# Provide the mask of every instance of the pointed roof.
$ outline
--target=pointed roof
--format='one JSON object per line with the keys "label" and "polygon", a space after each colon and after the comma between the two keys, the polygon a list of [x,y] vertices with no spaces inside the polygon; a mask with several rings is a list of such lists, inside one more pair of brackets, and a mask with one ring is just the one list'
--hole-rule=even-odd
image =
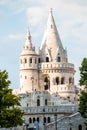
{"label": "pointed roof", "polygon": [[31,39],[31,35],[28,27],[26,35],[26,40],[24,45],[22,51],[21,55],[27,54],[31,54],[34,55],[32,54],[36,55],[35,47],[33,45]]}
{"label": "pointed roof", "polygon": [[[40,50],[41,49],[42,49],[45,43],[48,47],[52,46],[50,45],[51,43],[55,45],[54,46],[63,48],[60,38],[58,33],[57,28],[55,24],[55,23],[52,12],[52,7],[49,12],[49,14],[46,28],[42,42]],[[55,43],[52,43],[51,41],[52,39],[55,40]]]}
{"label": "pointed roof", "polygon": [[57,54],[57,50],[60,49],[62,50],[63,48],[60,38],[58,33],[57,28],[55,24],[55,23],[52,12],[52,7],[49,12],[49,14],[46,28],[42,42],[40,49],[42,51],[44,51],[47,46],[48,49],[52,49],[51,50],[53,54],[51,54],[55,56],[53,56],[54,58]]}
{"label": "pointed roof", "polygon": [[26,37],[25,47],[26,46],[30,48],[32,48],[31,35],[28,27]]}

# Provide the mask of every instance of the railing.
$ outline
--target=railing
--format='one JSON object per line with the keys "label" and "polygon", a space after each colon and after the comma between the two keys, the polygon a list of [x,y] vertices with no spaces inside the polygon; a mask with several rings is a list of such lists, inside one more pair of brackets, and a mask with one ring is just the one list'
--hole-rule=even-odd
{"label": "railing", "polygon": [[[31,107],[22,107],[22,110],[27,114],[40,114],[47,113],[45,114],[49,113],[47,114],[60,113],[65,113],[63,114],[70,113],[74,113],[78,111],[78,106],[76,105],[60,105],[58,106],[45,106]],[[44,110],[44,111],[43,112],[43,110]]]}
{"label": "railing", "polygon": [[[84,124],[85,120],[85,119],[82,118],[79,112],[76,113],[69,116],[61,117],[62,118],[58,119],[57,120],[52,122],[45,125],[46,129],[47,130],[53,130],[57,127],[58,130],[62,130],[60,129],[65,130],[70,129],[72,126],[74,129],[74,130],[78,129],[75,127],[79,125],[79,122]],[[57,126],[55,126],[55,121],[56,123]]]}
{"label": "railing", "polygon": [[69,68],[74,69],[74,65],[70,63],[60,63],[54,62],[56,63],[52,62],[47,62],[43,63],[40,63],[39,65],[39,69],[51,68],[49,69],[54,68],[56,69],[61,68]]}

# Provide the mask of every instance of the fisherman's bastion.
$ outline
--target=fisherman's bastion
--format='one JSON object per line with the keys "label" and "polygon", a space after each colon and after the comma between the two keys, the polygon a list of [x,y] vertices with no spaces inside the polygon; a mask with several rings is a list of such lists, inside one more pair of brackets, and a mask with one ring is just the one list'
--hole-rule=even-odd
{"label": "fisherman's bastion", "polygon": [[25,43],[22,49],[22,51],[20,55],[20,88],[16,90],[14,90],[14,93],[20,95],[21,97],[21,108],[25,113],[24,117],[25,123],[21,128],[23,130],[27,129],[28,130],[87,130],[87,128],[84,123],[84,119],[83,119],[78,111],[78,96],[80,92],[80,88],[75,85],[74,80],[74,76],[76,71],[74,67],[74,64],[70,63],[69,63],[68,59],[67,50],[63,47],[53,16],[52,9],[50,9],[48,17],[48,19],[45,32],[42,41],[41,45],[38,52],[35,49],[32,42],[32,37],[30,33],[29,28],[27,31]]}

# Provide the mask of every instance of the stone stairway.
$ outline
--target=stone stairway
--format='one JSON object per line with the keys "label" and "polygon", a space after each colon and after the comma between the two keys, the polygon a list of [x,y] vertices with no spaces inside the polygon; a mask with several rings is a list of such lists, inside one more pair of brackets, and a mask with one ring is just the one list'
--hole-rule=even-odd
{"label": "stone stairway", "polygon": [[84,124],[85,121],[81,116],[79,112],[76,113],[69,116],[61,117],[60,119],[56,120],[55,121],[45,125],[45,129],[48,130],[71,130],[69,129],[76,130],[80,130],[78,129],[79,125],[81,125],[82,123],[83,129],[81,130],[85,130],[86,128],[86,126]]}

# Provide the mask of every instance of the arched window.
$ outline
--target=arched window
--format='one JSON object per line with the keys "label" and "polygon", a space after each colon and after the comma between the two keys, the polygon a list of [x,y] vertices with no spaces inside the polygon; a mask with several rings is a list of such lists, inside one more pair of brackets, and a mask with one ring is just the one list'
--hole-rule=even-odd
{"label": "arched window", "polygon": [[67,98],[68,99],[70,99],[69,95]]}
{"label": "arched window", "polygon": [[79,125],[78,128],[78,130],[82,130],[82,125]]}
{"label": "arched window", "polygon": [[46,57],[46,62],[49,62],[49,57]]}
{"label": "arched window", "polygon": [[60,63],[61,59],[58,55],[57,60],[58,63],[59,61]]}
{"label": "arched window", "polygon": [[33,124],[35,121],[35,116],[33,119]]}
{"label": "arched window", "polygon": [[69,84],[73,83],[72,82],[72,78],[70,76],[69,80]]}
{"label": "arched window", "polygon": [[39,124],[39,117],[37,117],[37,120]]}
{"label": "arched window", "polygon": [[63,76],[61,79],[61,84],[64,84],[64,80],[65,80]]}
{"label": "arched window", "polygon": [[42,62],[41,61],[40,57],[39,59],[38,57],[38,63]]}
{"label": "arched window", "polygon": [[58,86],[59,82],[59,77],[56,77],[56,83]]}
{"label": "arched window", "polygon": [[25,57],[24,62],[25,63],[27,63],[27,59]]}
{"label": "arched window", "polygon": [[47,99],[45,99],[45,104],[47,107]]}
{"label": "arched window", "polygon": [[40,99],[37,99],[37,106],[40,106]]}
{"label": "arched window", "polygon": [[32,123],[32,120],[33,119],[29,118],[29,123]]}
{"label": "arched window", "polygon": [[30,58],[30,63],[32,63],[32,58]]}
{"label": "arched window", "polygon": [[44,89],[47,90],[48,90],[50,86],[50,82],[47,76],[44,80]]}
{"label": "arched window", "polygon": [[50,117],[48,117],[48,123],[52,122],[50,121]]}
{"label": "arched window", "polygon": [[44,117],[44,123],[46,123],[46,117]]}

